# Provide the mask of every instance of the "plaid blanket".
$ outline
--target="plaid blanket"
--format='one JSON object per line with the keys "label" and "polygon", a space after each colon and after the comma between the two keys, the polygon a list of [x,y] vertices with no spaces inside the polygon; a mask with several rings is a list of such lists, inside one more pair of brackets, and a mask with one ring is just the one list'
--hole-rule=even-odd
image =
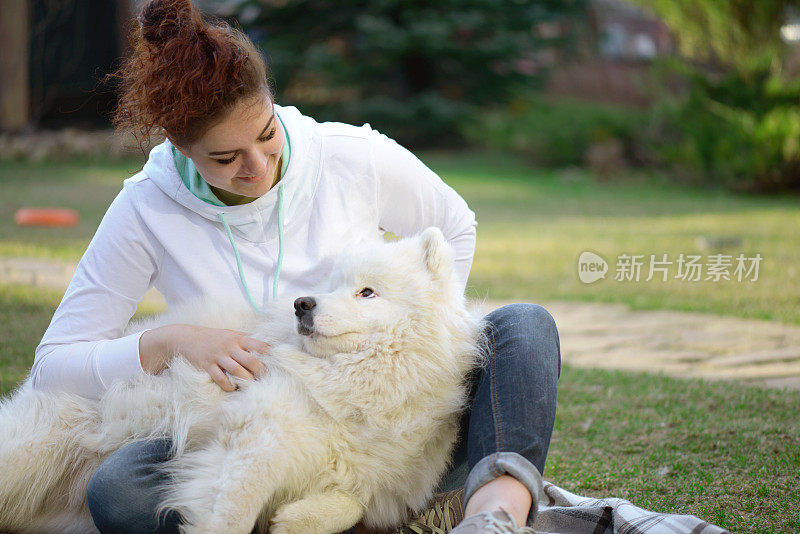
{"label": "plaid blanket", "polygon": [[539,505],[539,511],[533,526],[536,533],[583,534],[681,534],[730,534],[726,530],[706,522],[692,515],[675,515],[652,512],[635,506],[625,499],[613,498],[598,499],[579,496],[571,493],[552,484],[545,482]]}

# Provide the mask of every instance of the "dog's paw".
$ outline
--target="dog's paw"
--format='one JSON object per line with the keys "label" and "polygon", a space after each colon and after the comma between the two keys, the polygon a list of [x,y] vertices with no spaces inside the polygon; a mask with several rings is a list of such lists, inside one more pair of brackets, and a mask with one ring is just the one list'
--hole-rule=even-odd
{"label": "dog's paw", "polygon": [[279,508],[270,521],[269,534],[326,534],[328,532],[317,516],[308,513],[303,506],[296,503],[290,503]]}
{"label": "dog's paw", "polygon": [[181,534],[218,534],[223,532],[227,534],[250,534],[254,526],[248,523],[227,520],[229,521],[222,520],[218,517],[209,516],[208,518],[199,520],[197,523],[188,525],[181,525],[180,530]]}

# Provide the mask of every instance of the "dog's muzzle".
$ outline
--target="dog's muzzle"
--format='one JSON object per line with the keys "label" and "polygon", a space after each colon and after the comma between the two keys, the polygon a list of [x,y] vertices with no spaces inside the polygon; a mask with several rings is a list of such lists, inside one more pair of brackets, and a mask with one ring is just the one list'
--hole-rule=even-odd
{"label": "dog's muzzle", "polygon": [[298,322],[297,329],[299,334],[307,336],[312,334],[314,330],[313,321],[313,313],[317,303],[313,297],[299,297],[294,302],[295,313]]}

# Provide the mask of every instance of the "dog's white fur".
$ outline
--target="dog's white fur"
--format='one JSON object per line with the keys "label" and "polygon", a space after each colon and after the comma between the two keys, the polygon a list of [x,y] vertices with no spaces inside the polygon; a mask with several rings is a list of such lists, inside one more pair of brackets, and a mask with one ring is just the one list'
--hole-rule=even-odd
{"label": "dog's white fur", "polygon": [[[88,480],[105,457],[134,440],[165,437],[172,439],[175,456],[165,467],[172,477],[163,509],[176,509],[184,516],[183,533],[249,533],[253,527],[273,533],[339,533],[361,520],[369,527],[393,527],[424,507],[447,466],[457,431],[457,417],[466,400],[465,375],[480,361],[480,322],[468,311],[453,270],[452,252],[439,231],[431,228],[418,237],[347,252],[339,262],[332,278],[332,292],[316,296],[312,335],[299,335],[291,303],[271,307],[264,318],[219,306],[198,306],[167,314],[149,326],[179,322],[248,331],[273,346],[267,355],[259,355],[269,372],[256,382],[238,381],[239,391],[227,393],[178,355],[168,370],[156,376],[143,375],[129,383],[115,383],[99,402],[68,394],[37,391],[27,383],[0,407],[0,529],[21,532],[95,532],[84,500]],[[377,295],[367,299],[360,290],[369,286]]]}

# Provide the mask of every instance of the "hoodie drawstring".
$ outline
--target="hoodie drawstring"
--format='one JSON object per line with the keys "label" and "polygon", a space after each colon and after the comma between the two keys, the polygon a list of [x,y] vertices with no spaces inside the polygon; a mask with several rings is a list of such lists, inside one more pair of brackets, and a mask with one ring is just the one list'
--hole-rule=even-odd
{"label": "hoodie drawstring", "polygon": [[[216,206],[225,207],[224,203],[217,198],[206,181],[199,175],[193,162],[183,154],[173,145],[172,152],[176,169],[184,185],[194,196],[207,203]],[[277,193],[278,227],[279,248],[272,290],[272,299],[277,300],[279,279],[284,255],[284,184],[282,180],[287,170],[291,156],[291,141],[282,118],[276,113],[285,133],[285,143],[281,157],[282,164]],[[249,302],[256,312],[262,313],[255,301],[246,282],[239,252],[224,213],[219,213],[218,216],[224,226],[235,256],[239,276]]]}
{"label": "hoodie drawstring", "polygon": [[[278,227],[279,249],[272,290],[272,299],[276,301],[278,293],[278,284],[283,260],[284,246],[283,210],[284,190],[284,184],[279,184],[278,189]],[[250,304],[257,313],[263,313],[253,297],[246,281],[240,256],[231,230],[224,213],[219,213],[219,217],[224,226],[228,237],[233,249],[237,265],[238,273]]]}
{"label": "hoodie drawstring", "polygon": [[276,268],[273,283],[273,288],[272,293],[273,301],[277,300],[278,290],[278,283],[283,260],[284,248],[284,218],[283,207],[284,193],[283,184],[280,184],[278,190],[278,230],[279,248]]}

